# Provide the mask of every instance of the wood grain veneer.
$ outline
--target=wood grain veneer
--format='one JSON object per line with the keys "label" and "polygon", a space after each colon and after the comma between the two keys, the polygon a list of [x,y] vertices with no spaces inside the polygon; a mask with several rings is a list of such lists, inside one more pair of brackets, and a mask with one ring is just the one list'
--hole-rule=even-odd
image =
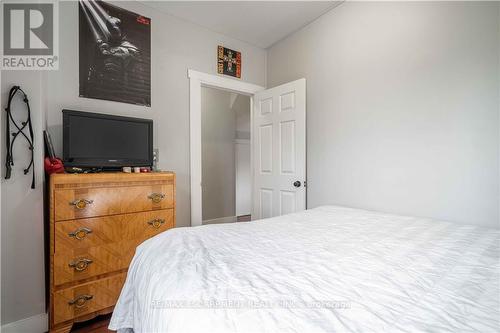
{"label": "wood grain veneer", "polygon": [[126,271],[138,245],[147,239],[175,226],[175,174],[170,172],[136,174],[114,173],[84,174],[53,174],[50,179],[50,299],[49,322],[50,332],[66,333],[70,331],[73,323],[88,320],[98,315],[112,312],[126,277]]}

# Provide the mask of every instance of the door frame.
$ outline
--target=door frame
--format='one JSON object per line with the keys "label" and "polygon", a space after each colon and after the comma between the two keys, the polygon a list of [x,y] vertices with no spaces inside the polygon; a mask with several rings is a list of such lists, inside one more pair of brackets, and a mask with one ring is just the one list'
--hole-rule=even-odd
{"label": "door frame", "polygon": [[[189,104],[190,112],[190,188],[191,210],[191,226],[197,226],[202,225],[202,168],[201,109],[201,87],[208,87],[233,92],[244,95],[250,96],[251,124],[250,134],[251,146],[253,146],[253,95],[259,91],[265,90],[265,87],[218,75],[210,74],[188,69],[188,76],[190,84]],[[252,179],[253,177],[253,152],[251,148],[251,159]]]}

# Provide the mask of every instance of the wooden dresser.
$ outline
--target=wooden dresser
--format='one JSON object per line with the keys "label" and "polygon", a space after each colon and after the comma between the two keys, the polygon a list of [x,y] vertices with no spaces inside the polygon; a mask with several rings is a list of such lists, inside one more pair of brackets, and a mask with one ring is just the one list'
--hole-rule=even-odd
{"label": "wooden dresser", "polygon": [[126,277],[127,269],[137,246],[145,240],[175,226],[175,174],[167,172],[157,173],[127,174],[123,173],[75,174],[53,174],[50,180],[50,332],[69,332],[74,322],[89,320],[98,315],[112,312]]}

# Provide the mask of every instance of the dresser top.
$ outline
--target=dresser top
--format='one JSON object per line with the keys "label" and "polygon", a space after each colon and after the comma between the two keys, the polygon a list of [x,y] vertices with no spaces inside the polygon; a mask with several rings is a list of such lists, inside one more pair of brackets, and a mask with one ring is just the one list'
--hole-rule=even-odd
{"label": "dresser top", "polygon": [[143,182],[152,181],[173,180],[175,177],[175,173],[169,171],[161,172],[135,173],[113,172],[102,172],[98,173],[76,174],[67,173],[63,174],[52,174],[50,177],[51,184],[57,184],[78,183],[82,184],[86,183],[105,182]]}

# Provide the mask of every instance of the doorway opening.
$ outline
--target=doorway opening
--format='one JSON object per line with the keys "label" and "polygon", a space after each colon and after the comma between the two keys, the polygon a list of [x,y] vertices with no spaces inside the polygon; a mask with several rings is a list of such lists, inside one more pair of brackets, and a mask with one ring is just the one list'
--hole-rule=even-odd
{"label": "doorway opening", "polygon": [[[216,75],[199,72],[189,69],[188,74],[190,85],[190,171],[191,213],[191,226],[197,226],[202,225],[203,221],[202,192],[202,115],[201,111],[202,87],[209,87],[244,95],[249,96],[250,100],[250,108],[253,109],[253,102],[254,94],[265,89],[264,87],[238,80]],[[250,116],[250,123],[253,124],[253,111]],[[250,160],[252,166],[253,156],[252,150]],[[251,126],[250,143],[252,140],[252,128]]]}
{"label": "doorway opening", "polygon": [[[260,86],[226,77],[188,70],[190,86],[190,168],[191,226],[199,226],[203,224],[202,171],[202,88],[207,87],[247,96],[250,100],[250,169],[251,217],[243,211],[236,211],[236,193],[235,196],[235,215],[230,218],[243,220],[251,218],[252,220],[283,215],[306,209],[306,80],[303,78],[276,86],[267,90]],[[218,196],[218,190],[211,190],[209,195]],[[234,144],[244,144],[236,139]],[[207,221],[211,220],[206,216]]]}
{"label": "doorway opening", "polygon": [[202,174],[202,224],[209,224],[251,221],[252,192],[251,183],[251,148],[250,140],[251,122],[251,101],[250,96],[210,87],[201,87],[201,94]]}

